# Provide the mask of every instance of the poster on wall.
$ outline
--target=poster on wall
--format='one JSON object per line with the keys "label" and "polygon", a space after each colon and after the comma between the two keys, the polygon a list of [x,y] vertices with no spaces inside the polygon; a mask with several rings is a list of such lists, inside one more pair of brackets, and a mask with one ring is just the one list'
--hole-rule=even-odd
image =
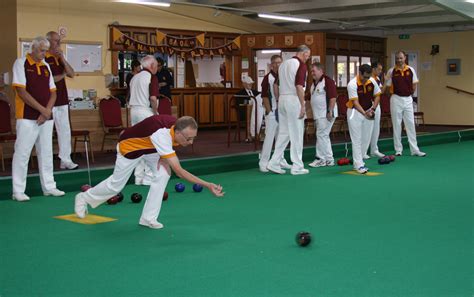
{"label": "poster on wall", "polygon": [[31,46],[31,42],[27,41],[22,41],[21,44],[21,57],[25,57],[28,52],[29,54]]}
{"label": "poster on wall", "polygon": [[66,44],[65,58],[75,71],[76,72],[90,73],[99,72],[102,70],[102,44]]}

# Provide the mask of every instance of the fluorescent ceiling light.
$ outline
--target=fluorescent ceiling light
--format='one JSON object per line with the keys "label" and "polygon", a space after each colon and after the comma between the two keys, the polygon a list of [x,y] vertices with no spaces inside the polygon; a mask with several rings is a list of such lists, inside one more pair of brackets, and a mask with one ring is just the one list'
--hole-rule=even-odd
{"label": "fluorescent ceiling light", "polygon": [[474,0],[466,0],[466,2],[474,4]]}
{"label": "fluorescent ceiling light", "polygon": [[170,3],[166,2],[158,2],[147,0],[118,0],[118,2],[122,3],[126,3],[137,4],[153,6],[166,7],[170,7]]}
{"label": "fluorescent ceiling light", "polygon": [[310,23],[310,19],[306,19],[294,17],[284,16],[277,15],[261,14],[259,12],[258,16],[262,18],[266,18],[282,20],[291,21],[297,22]]}
{"label": "fluorescent ceiling light", "polygon": [[281,50],[279,49],[274,49],[270,50],[262,50],[261,53],[264,54],[277,54],[281,53]]}

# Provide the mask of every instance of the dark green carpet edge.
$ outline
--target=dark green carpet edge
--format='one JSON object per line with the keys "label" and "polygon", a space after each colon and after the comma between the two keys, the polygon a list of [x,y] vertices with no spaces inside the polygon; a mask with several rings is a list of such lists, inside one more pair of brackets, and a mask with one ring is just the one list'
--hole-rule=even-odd
{"label": "dark green carpet edge", "polygon": [[[241,154],[225,156],[183,160],[181,165],[194,174],[199,175],[257,168],[258,158],[259,152],[250,152]],[[441,133],[421,135],[417,135],[418,144],[421,148],[432,145],[464,141],[470,141],[474,140],[474,129],[456,131]],[[87,170],[78,170],[71,172],[63,172],[55,173],[55,179],[59,189],[67,192],[79,190],[79,185],[88,183],[88,177]],[[42,195],[38,174],[28,176],[26,193],[31,196]],[[0,178],[0,200],[11,199],[11,177]],[[112,172],[112,167],[108,168],[96,169],[91,171],[91,176],[92,184],[95,185],[109,176]],[[351,150],[351,143],[347,142],[333,145],[333,153],[336,158],[342,157],[350,154]],[[380,151],[385,152],[393,152],[393,138],[381,139],[378,144]],[[303,152],[303,160],[308,161],[313,160],[315,152],[314,146],[310,147],[306,147]],[[408,152],[408,142],[406,137],[403,137],[402,141],[407,154]]]}

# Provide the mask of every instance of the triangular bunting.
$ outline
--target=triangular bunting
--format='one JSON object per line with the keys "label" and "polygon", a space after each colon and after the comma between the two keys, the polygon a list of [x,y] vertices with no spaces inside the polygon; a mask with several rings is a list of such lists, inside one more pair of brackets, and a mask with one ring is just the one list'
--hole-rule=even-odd
{"label": "triangular bunting", "polygon": [[198,35],[197,34],[196,39],[201,46],[204,46],[205,40],[205,33],[203,33]]}
{"label": "triangular bunting", "polygon": [[233,41],[233,42],[239,49],[241,48],[241,44],[240,39],[242,37],[238,36],[240,37],[236,37]]}
{"label": "triangular bunting", "polygon": [[112,39],[114,44],[118,39],[120,39],[122,37],[123,33],[118,29],[114,27],[112,29]]}
{"label": "triangular bunting", "polygon": [[156,41],[157,45],[161,44],[164,39],[165,39],[166,36],[167,35],[157,30],[156,31]]}

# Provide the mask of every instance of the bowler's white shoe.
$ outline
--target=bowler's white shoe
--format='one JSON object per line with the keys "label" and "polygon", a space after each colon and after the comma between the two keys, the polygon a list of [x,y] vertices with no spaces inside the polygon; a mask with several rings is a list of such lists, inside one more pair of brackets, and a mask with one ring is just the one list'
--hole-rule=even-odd
{"label": "bowler's white shoe", "polygon": [[267,164],[267,169],[272,172],[279,174],[285,174],[286,172],[286,171],[280,168],[274,166],[270,164],[268,166]]}
{"label": "bowler's white shoe", "polygon": [[412,153],[412,156],[425,157],[426,155],[426,153],[419,151]]}
{"label": "bowler's white shoe", "polygon": [[60,165],[60,169],[64,169],[73,170],[78,168],[79,166],[78,164],[71,162],[63,162],[61,161]]}
{"label": "bowler's white shoe", "polygon": [[285,159],[281,159],[283,160],[280,163],[280,167],[283,169],[291,169],[292,167]]}
{"label": "bowler's white shoe", "polygon": [[53,189],[43,192],[44,196],[53,196],[57,197],[64,196],[66,192],[56,189],[57,188]]}
{"label": "bowler's white shoe", "polygon": [[374,151],[376,152],[372,152],[371,155],[375,157],[381,158],[385,156],[385,155],[379,152],[380,151]]}
{"label": "bowler's white shoe", "polygon": [[12,195],[12,199],[20,202],[25,202],[30,200],[30,197],[28,196],[24,193],[15,193]]}
{"label": "bowler's white shoe", "polygon": [[308,174],[309,172],[309,170],[304,168],[296,170],[291,170],[291,174],[294,175],[301,175]]}
{"label": "bowler's white shoe", "polygon": [[139,225],[147,227],[154,229],[160,229],[164,227],[164,225],[159,222],[155,221],[153,222],[149,222],[141,218],[139,222]]}
{"label": "bowler's white shoe", "polygon": [[88,212],[87,205],[87,203],[84,196],[85,196],[85,193],[83,192],[79,193],[78,193],[75,198],[75,209],[74,209],[77,216],[82,219],[85,218]]}
{"label": "bowler's white shoe", "polygon": [[321,159],[315,159],[314,161],[308,164],[311,167],[315,168],[319,167],[323,167],[327,166],[327,162],[325,160]]}

